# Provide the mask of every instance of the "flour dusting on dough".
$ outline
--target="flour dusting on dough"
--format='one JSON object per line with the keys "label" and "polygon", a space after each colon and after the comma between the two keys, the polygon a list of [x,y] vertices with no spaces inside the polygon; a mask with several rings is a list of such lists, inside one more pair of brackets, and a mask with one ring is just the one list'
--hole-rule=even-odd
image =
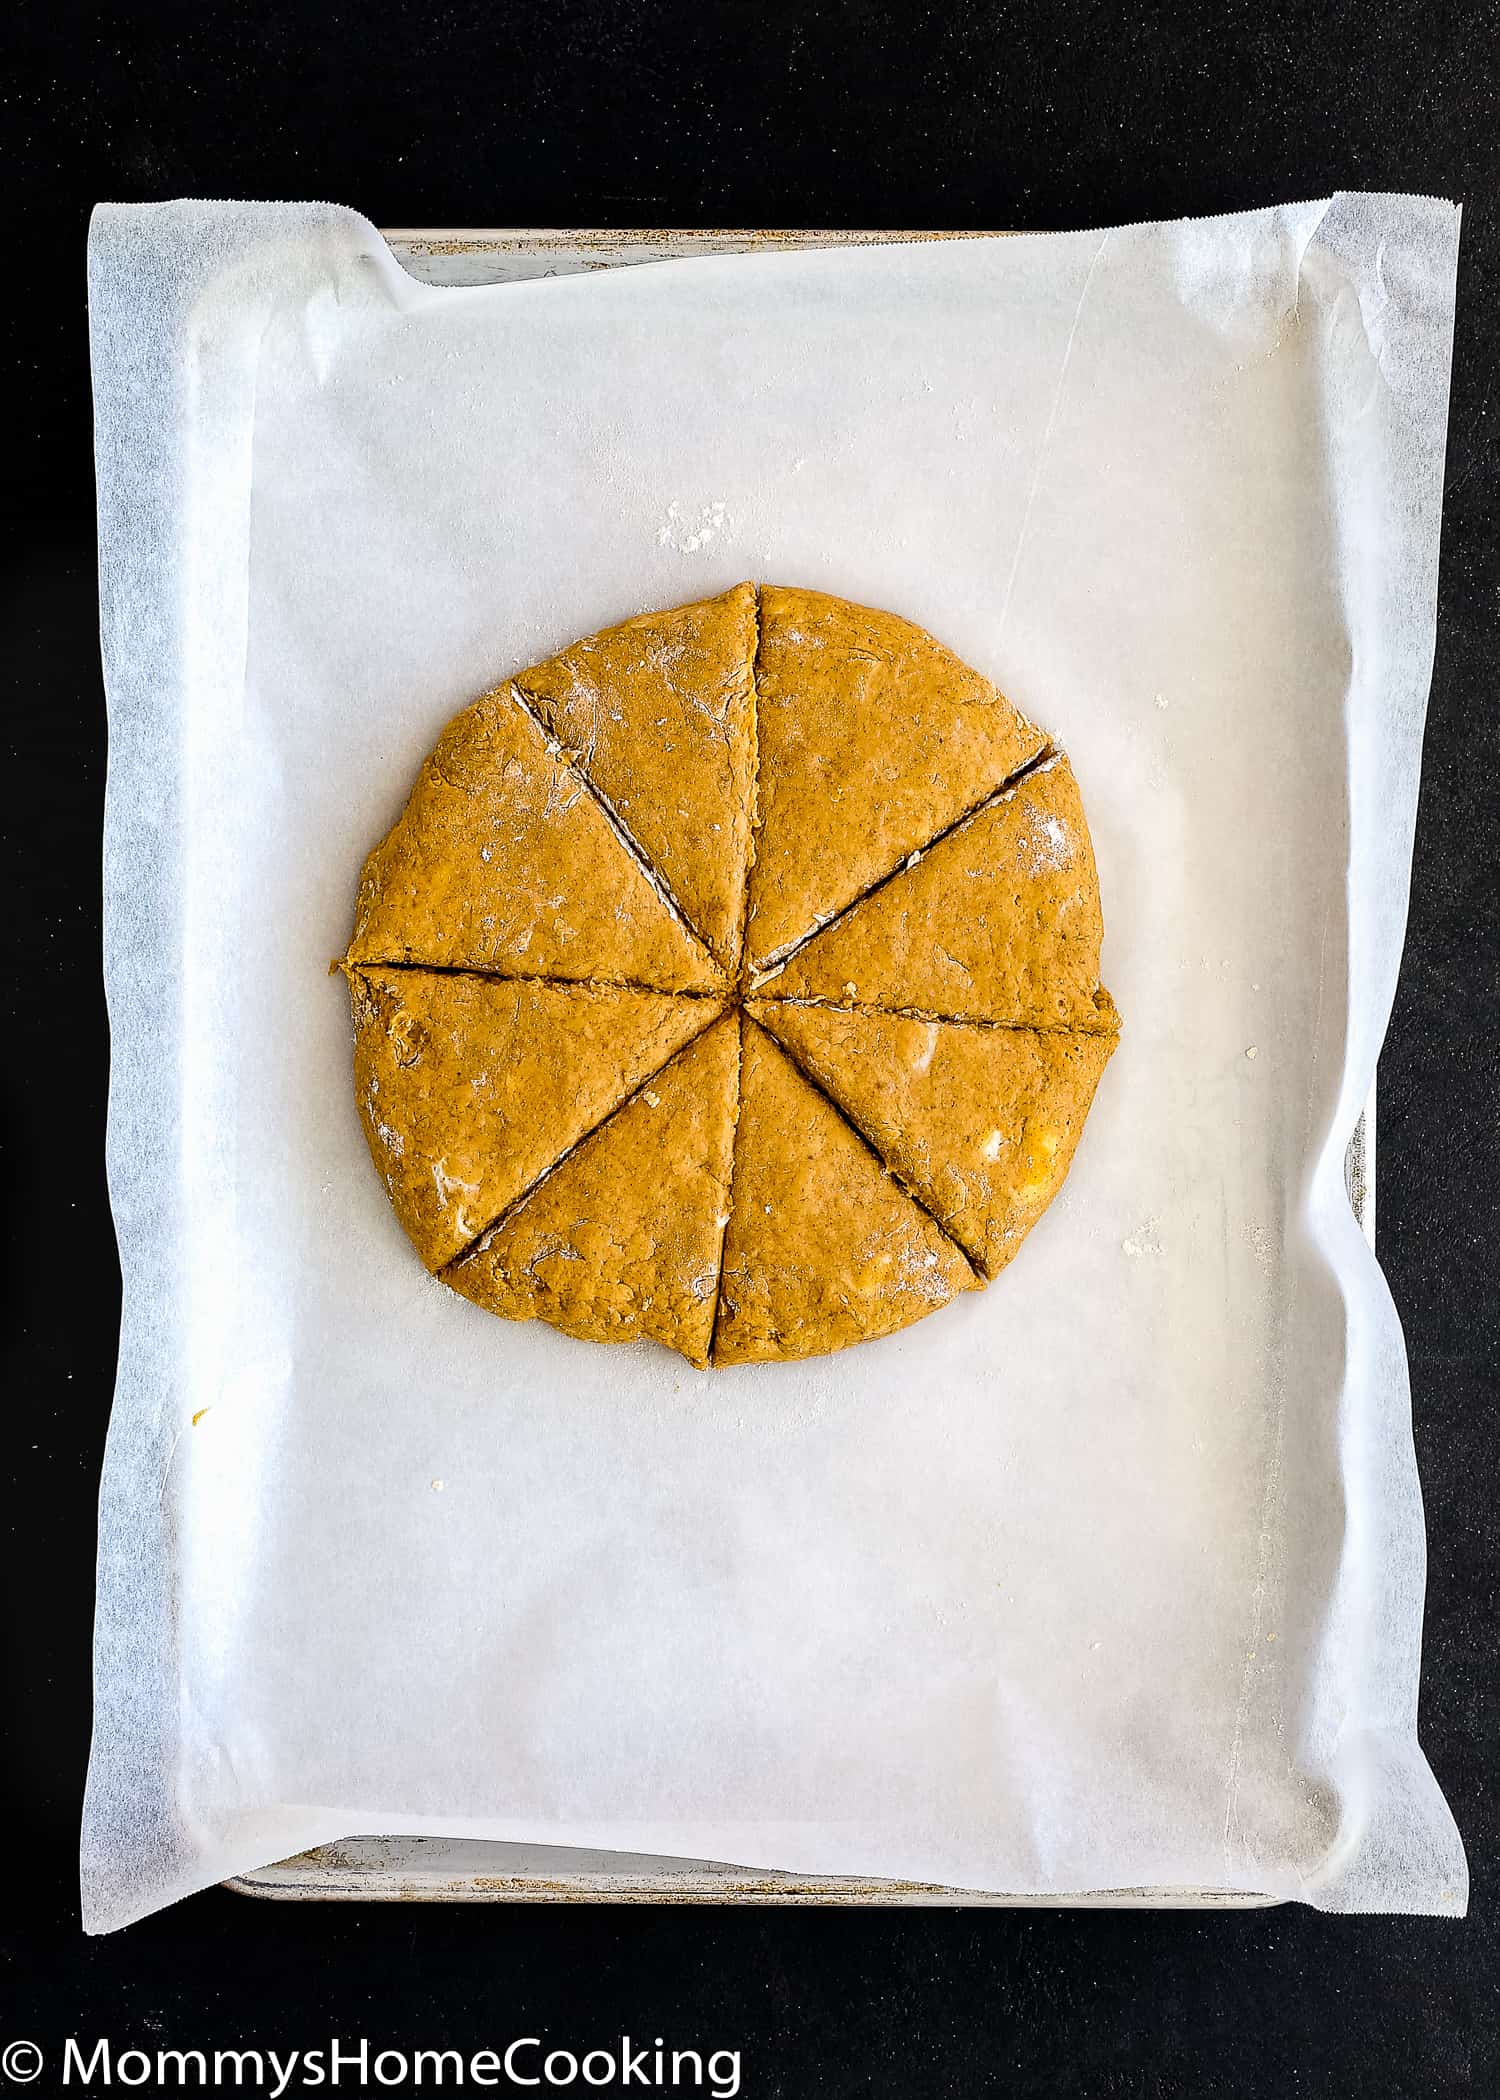
{"label": "flour dusting on dough", "polygon": [[940,1037],[940,1030],[936,1022],[922,1025],[920,1049],[910,1058],[910,1069],[917,1074],[926,1074],[930,1068]]}
{"label": "flour dusting on dough", "polygon": [[1029,824],[1017,832],[1016,843],[1018,857],[1031,875],[1065,871],[1073,862],[1074,844],[1070,828],[1057,814],[1035,811]]}
{"label": "flour dusting on dough", "polygon": [[478,1193],[479,1183],[469,1182],[448,1174],[446,1155],[432,1164],[433,1179],[441,1206],[446,1209],[451,1194],[456,1190],[472,1195]]}

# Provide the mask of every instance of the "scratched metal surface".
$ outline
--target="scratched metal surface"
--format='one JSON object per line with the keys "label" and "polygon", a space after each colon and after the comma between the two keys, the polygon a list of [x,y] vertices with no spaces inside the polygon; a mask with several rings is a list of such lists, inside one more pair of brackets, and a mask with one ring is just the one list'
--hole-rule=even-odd
{"label": "scratched metal surface", "polygon": [[273,1900],[311,1900],[713,1904],[729,1902],[767,1906],[854,1905],[917,1907],[1263,1907],[1270,1899],[1236,1893],[1177,1889],[1107,1890],[1052,1899],[950,1889],[936,1884],[808,1876],[753,1870],[722,1863],[463,1840],[392,1837],[352,1839],[312,1851],[225,1884],[242,1893]]}
{"label": "scratched metal surface", "polygon": [[[242,1894],[279,1900],[741,1903],[768,1905],[874,1905],[974,1907],[1257,1907],[1270,1899],[1215,1890],[1165,1889],[1105,1890],[1056,1899],[954,1890],[939,1885],[760,1872],[724,1863],[454,1839],[387,1837],[346,1839],[226,1882]],[[424,283],[451,286],[491,284],[700,255],[978,236],[911,231],[737,230],[386,229],[385,237],[404,269]],[[1374,1085],[1346,1152],[1345,1177],[1352,1206],[1373,1249],[1375,1236]]]}
{"label": "scratched metal surface", "polygon": [[696,255],[982,237],[972,234],[890,230],[876,231],[702,229],[695,230],[539,229],[384,229],[384,237],[405,269],[422,282],[447,286],[488,284],[551,275],[562,275]]}

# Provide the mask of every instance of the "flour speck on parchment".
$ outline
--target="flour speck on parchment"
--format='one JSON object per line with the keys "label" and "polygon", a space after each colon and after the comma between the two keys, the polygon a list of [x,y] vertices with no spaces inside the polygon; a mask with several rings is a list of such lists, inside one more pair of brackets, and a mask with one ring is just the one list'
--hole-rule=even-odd
{"label": "flour speck on parchment", "polygon": [[696,553],[711,544],[730,523],[726,504],[712,501],[694,512],[684,512],[681,505],[674,501],[668,505],[657,535],[659,545],[669,546],[681,554]]}

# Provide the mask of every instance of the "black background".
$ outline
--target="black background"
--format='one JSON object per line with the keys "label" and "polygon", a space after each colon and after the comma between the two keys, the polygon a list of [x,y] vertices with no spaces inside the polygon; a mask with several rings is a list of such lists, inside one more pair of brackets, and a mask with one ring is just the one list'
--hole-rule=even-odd
{"label": "black background", "polygon": [[[5,400],[4,751],[0,893],[3,1101],[6,1811],[0,1860],[0,2039],[110,2033],[116,2044],[309,2046],[332,2029],[386,2043],[480,2045],[526,2031],[578,2046],[630,2032],[744,2049],[747,2094],[1493,2094],[1500,2092],[1497,1753],[1495,1403],[1500,1365],[1500,967],[1496,324],[1500,134],[1495,15],[1484,5],[1161,9],[627,4],[254,8],[156,3],[136,15],[24,4],[5,25],[3,259],[19,297]],[[1241,1915],[267,1906],[214,1890],[107,1941],[85,1941],[76,1925],[76,1835],[89,1721],[88,1660],[95,1492],[113,1370],[119,1283],[101,1164],[108,1038],[99,977],[99,843],[106,743],[97,646],[83,239],[92,202],[185,194],[333,198],[388,224],[1062,227],[1241,208],[1344,186],[1435,191],[1466,203],[1438,638],[1406,962],[1380,1074],[1379,1249],[1408,1334],[1431,1547],[1421,1732],[1469,1846],[1474,1882],[1469,1921],[1329,1920],[1295,1909]]]}

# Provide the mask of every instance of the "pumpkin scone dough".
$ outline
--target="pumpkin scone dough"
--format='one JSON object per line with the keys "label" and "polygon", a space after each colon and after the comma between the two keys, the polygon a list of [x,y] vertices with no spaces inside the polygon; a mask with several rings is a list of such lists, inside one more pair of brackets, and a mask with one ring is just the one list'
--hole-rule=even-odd
{"label": "pumpkin scone dough", "polygon": [[743,1025],[740,1110],[712,1361],[721,1365],[812,1356],[897,1331],[977,1284],[966,1257],[883,1167],[834,1107],[797,1072],[771,1038],[747,1018]]}
{"label": "pumpkin scone dough", "polygon": [[1093,850],[1076,782],[1066,757],[1058,753],[1001,794],[794,953],[761,987],[769,995],[916,1012],[938,1017],[1117,1032],[1119,1019],[1098,974],[1103,927]]}
{"label": "pumpkin scone dough", "polygon": [[901,1330],[1003,1268],[1063,1182],[1120,1021],[1098,975],[1103,921],[1089,833],[1070,765],[994,686],[909,620],[801,589],[743,584],[713,599],[623,622],[511,677],[448,723],[396,825],[365,863],[349,952],[357,1109],[394,1209],[427,1268],[480,1308],[594,1341],[654,1341],[704,1368],[810,1357]]}
{"label": "pumpkin scone dough", "polygon": [[348,961],[356,963],[420,963],[566,980],[638,983],[664,990],[705,990],[722,980],[704,946],[676,919],[616,833],[575,767],[548,746],[546,735],[508,686],[487,694],[449,723],[418,778],[401,819],[364,865]]}
{"label": "pumpkin scone dough", "polygon": [[719,598],[629,620],[519,674],[514,682],[554,736],[615,810],[722,968],[738,967],[755,773],[753,667],[758,637],[755,586],[743,583]]}
{"label": "pumpkin scone dough", "polygon": [[919,627],[900,617],[806,590],[766,586],[760,593],[760,644],[756,664],[759,770],[755,857],[750,876],[749,951],[757,970],[763,969],[927,845],[1045,749],[1046,739],[996,688]]}
{"label": "pumpkin scone dough", "polygon": [[838,1104],[889,1166],[990,1278],[1011,1259],[1065,1180],[1097,1083],[1118,1039],[1106,1033],[921,1021],[907,1016],[759,1002],[751,1010]]}
{"label": "pumpkin scone dough", "polygon": [[729,1194],[740,1051],[738,1018],[731,1013],[714,1022],[555,1167],[464,1255],[443,1272],[443,1281],[481,1307],[517,1321],[539,1317],[577,1338],[605,1342],[652,1339],[678,1351],[700,1369],[708,1363]]}
{"label": "pumpkin scone dough", "polygon": [[471,974],[371,968],[349,970],[355,1032],[355,1094],[369,1148],[401,1223],[429,1270],[441,1269],[564,1154],[711,1020],[712,1002],[608,987],[509,982]]}

